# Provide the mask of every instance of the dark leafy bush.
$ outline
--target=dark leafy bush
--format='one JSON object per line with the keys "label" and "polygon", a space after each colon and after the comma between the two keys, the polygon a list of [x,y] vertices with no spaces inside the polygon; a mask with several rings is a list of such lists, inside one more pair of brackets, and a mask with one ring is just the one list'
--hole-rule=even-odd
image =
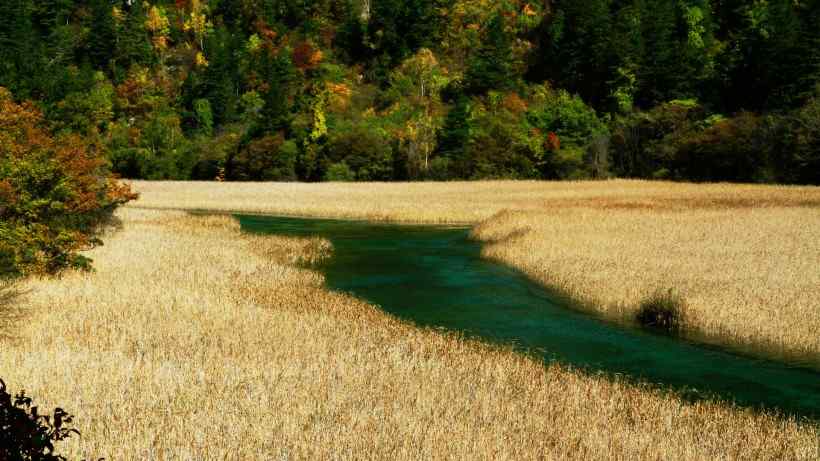
{"label": "dark leafy bush", "polygon": [[803,107],[781,118],[778,129],[778,148],[775,154],[775,163],[781,166],[781,176],[780,181],[790,183],[813,184],[820,184],[820,94],[812,99]]}
{"label": "dark leafy bush", "polygon": [[53,415],[43,415],[39,413],[38,407],[33,405],[32,399],[22,391],[13,396],[7,392],[6,384],[0,379],[0,459],[7,461],[57,461],[67,459],[55,454],[55,442],[60,442],[75,434],[79,435],[79,431],[71,427],[74,418],[59,407],[55,409]]}
{"label": "dark leafy bush", "polygon": [[769,135],[770,131],[762,118],[750,113],[742,113],[734,117],[720,121],[711,126],[688,137],[680,142],[671,164],[672,169],[677,177],[697,181],[766,182],[774,180],[770,165],[769,152],[772,141]]}
{"label": "dark leafy bush", "polygon": [[475,134],[465,148],[463,156],[455,159],[453,176],[462,178],[477,179],[509,178],[516,179],[528,179],[538,177],[539,173],[538,167],[540,160],[540,155],[531,144],[529,133],[515,120],[508,120],[499,116],[488,116],[478,123],[478,128]]}
{"label": "dark leafy bush", "polygon": [[611,123],[610,166],[615,175],[623,177],[664,178],[671,174],[671,162],[675,157],[679,143],[692,135],[697,129],[697,123],[705,118],[705,109],[694,101],[673,101],[644,112],[636,112],[617,119]]}
{"label": "dark leafy bush", "polygon": [[338,182],[350,182],[355,181],[356,175],[344,161],[330,165],[327,169],[323,178],[325,181]]}
{"label": "dark leafy bush", "polygon": [[685,321],[685,309],[683,301],[680,297],[671,290],[656,293],[645,300],[640,304],[636,317],[639,324],[647,328],[670,334],[677,333],[684,327]]}
{"label": "dark leafy bush", "polygon": [[295,167],[299,149],[293,141],[287,140],[281,134],[274,136],[270,135],[251,141],[244,146],[234,155],[230,156],[226,165],[226,174],[228,179],[246,181],[296,181]]}
{"label": "dark leafy bush", "polygon": [[350,128],[332,133],[322,152],[323,156],[321,160],[323,175],[323,178],[332,165],[343,163],[348,166],[355,175],[355,179],[359,181],[390,181],[393,177],[394,160],[393,147],[385,134],[376,129],[363,124],[359,124]]}

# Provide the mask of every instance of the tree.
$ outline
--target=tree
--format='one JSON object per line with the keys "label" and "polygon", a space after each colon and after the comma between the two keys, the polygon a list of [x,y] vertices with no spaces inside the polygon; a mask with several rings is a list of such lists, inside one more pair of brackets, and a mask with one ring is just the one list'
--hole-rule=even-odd
{"label": "tree", "polygon": [[133,66],[138,65],[142,66],[150,64],[154,61],[154,57],[146,28],[146,17],[142,2],[134,1],[127,4],[130,8],[119,10],[114,16],[117,26],[117,39],[113,44],[113,60],[115,64],[114,72],[116,81],[121,81],[125,75]]}
{"label": "tree", "polygon": [[42,114],[30,103],[16,104],[6,89],[0,87],[0,259],[10,265],[13,271],[19,274],[43,272],[55,272],[68,267],[87,267],[90,261],[77,252],[97,243],[95,232],[117,206],[136,197],[127,187],[119,185],[111,178],[97,146],[90,146],[80,136],[70,135],[56,138],[45,128]]}
{"label": "tree", "polygon": [[376,59],[376,72],[382,80],[389,75],[389,70],[408,56],[420,48],[432,46],[438,34],[438,22],[436,12],[437,1],[425,0],[380,0],[370,3],[370,15],[368,25],[368,39],[373,43],[371,56]]}
{"label": "tree", "polygon": [[271,133],[289,128],[292,116],[291,111],[291,83],[295,77],[291,58],[285,50],[280,50],[276,52],[264,50],[263,54],[261,74],[266,87],[262,96],[264,103],[261,113],[260,128],[266,132]]}
{"label": "tree", "polygon": [[555,79],[561,86],[578,93],[593,104],[599,104],[609,96],[607,82],[613,79],[611,73],[613,48],[610,43],[612,35],[612,18],[610,13],[608,0],[570,0],[557,2],[556,10],[545,30],[546,35],[542,49],[543,59],[548,65],[540,79]]}
{"label": "tree", "polygon": [[462,96],[458,100],[455,105],[448,113],[445,119],[443,128],[439,134],[437,155],[441,157],[446,158],[451,162],[458,162],[464,155],[465,149],[472,135],[471,111],[470,101],[466,96]]}
{"label": "tree", "polygon": [[86,54],[92,65],[99,69],[107,69],[113,57],[111,51],[111,45],[117,42],[117,25],[116,20],[113,15],[114,10],[109,0],[92,0],[90,5],[91,11],[91,17],[89,31],[85,46],[86,50]]}
{"label": "tree", "polygon": [[466,90],[472,94],[482,94],[491,89],[503,90],[510,89],[516,78],[513,74],[511,65],[512,55],[511,40],[505,29],[504,17],[499,13],[491,19],[486,29],[486,35],[478,49],[470,58],[464,84]]}
{"label": "tree", "polygon": [[36,81],[33,77],[39,69],[36,68],[39,51],[35,49],[34,44],[38,42],[33,23],[33,13],[35,9],[32,0],[10,0],[0,2],[0,86],[6,86],[22,97],[33,96],[37,89]]}
{"label": "tree", "polygon": [[160,62],[163,62],[165,53],[169,46],[169,42],[170,24],[164,7],[154,5],[149,8],[145,25],[152,38],[152,45],[160,57]]}

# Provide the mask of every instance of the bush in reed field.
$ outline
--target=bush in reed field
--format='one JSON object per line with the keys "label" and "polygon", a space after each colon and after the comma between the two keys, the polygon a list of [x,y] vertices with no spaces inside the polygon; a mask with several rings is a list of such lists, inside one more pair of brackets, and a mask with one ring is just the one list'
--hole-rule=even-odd
{"label": "bush in reed field", "polygon": [[88,267],[90,260],[78,254],[79,250],[99,244],[94,231],[109,218],[116,207],[136,197],[128,187],[117,183],[111,176],[100,146],[77,135],[53,136],[45,125],[41,112],[31,103],[16,104],[8,90],[0,87],[0,276],[5,277],[34,272],[54,272],[67,267]]}
{"label": "bush in reed field", "polygon": [[667,291],[658,291],[643,301],[638,308],[636,315],[636,319],[640,325],[655,330],[671,334],[677,333],[685,327],[685,305],[683,299],[671,289]]}

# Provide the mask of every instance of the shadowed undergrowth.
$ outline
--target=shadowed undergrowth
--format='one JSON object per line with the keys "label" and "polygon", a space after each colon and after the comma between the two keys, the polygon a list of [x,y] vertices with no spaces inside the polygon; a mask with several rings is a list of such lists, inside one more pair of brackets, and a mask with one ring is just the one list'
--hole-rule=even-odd
{"label": "shadowed undergrowth", "polygon": [[676,334],[685,328],[686,321],[685,304],[681,296],[671,289],[667,291],[658,291],[640,303],[635,318],[640,325],[646,328],[670,334]]}

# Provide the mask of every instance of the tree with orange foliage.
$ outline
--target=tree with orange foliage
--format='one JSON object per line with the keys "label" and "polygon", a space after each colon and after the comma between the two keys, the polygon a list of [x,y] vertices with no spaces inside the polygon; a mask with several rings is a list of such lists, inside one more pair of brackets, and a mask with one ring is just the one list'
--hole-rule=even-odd
{"label": "tree with orange foliage", "polygon": [[46,129],[42,114],[31,102],[16,103],[7,89],[0,87],[0,277],[30,273],[52,273],[67,267],[88,267],[91,261],[77,253],[99,243],[94,232],[109,218],[116,207],[137,197],[128,186],[117,183],[110,175],[100,145],[90,144],[78,135],[63,136],[57,139]]}
{"label": "tree with orange foliage", "polygon": [[323,52],[308,41],[302,41],[293,49],[292,58],[295,67],[304,72],[313,69],[319,65],[323,58]]}

